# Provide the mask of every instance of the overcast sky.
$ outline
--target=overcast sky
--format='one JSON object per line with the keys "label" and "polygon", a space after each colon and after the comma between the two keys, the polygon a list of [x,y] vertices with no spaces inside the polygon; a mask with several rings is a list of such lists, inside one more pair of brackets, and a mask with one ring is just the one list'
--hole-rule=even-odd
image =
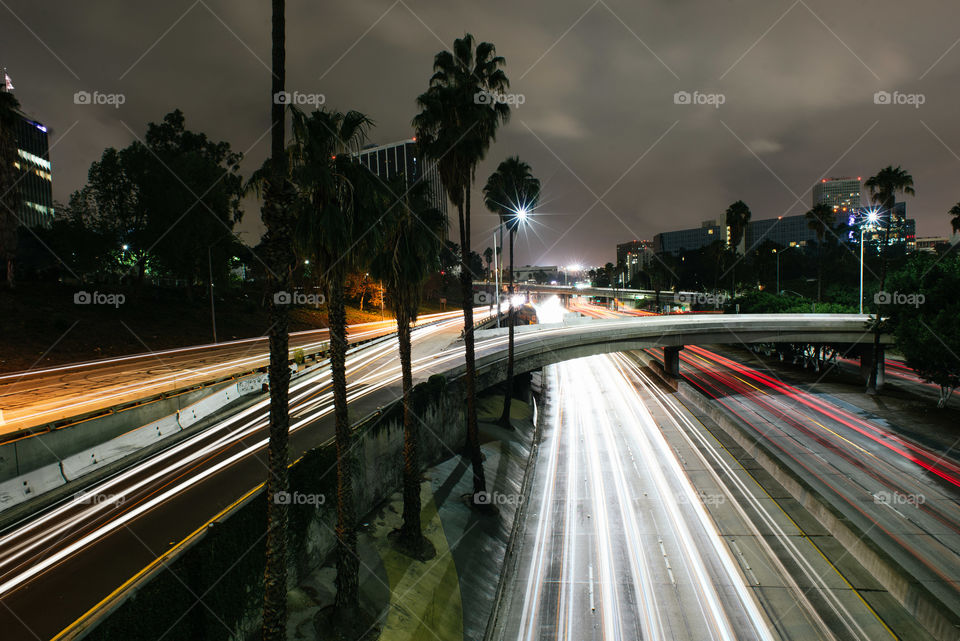
{"label": "overcast sky", "polygon": [[[477,172],[473,248],[484,249],[496,220],[484,211],[477,192],[500,160],[514,153],[529,163],[543,183],[543,199],[532,233],[518,242],[517,264],[601,263],[614,259],[614,244],[692,225],[722,215],[729,203],[743,198],[757,220],[809,210],[811,185],[825,176],[869,176],[888,164],[901,165],[913,175],[918,196],[908,199],[908,216],[916,218],[918,235],[948,235],[948,209],[960,200],[960,132],[957,116],[960,97],[960,4],[941,0],[672,0],[633,2],[623,0],[451,1],[381,0],[338,2],[287,0],[287,84],[290,91],[324,94],[328,107],[365,111],[377,122],[371,141],[382,143],[410,137],[416,96],[426,88],[434,54],[467,31],[494,44],[505,59],[512,92],[523,99]],[[23,108],[50,127],[55,199],[63,201],[84,183],[88,167],[107,146],[123,147],[173,108],[184,110],[188,125],[245,152],[244,173],[259,166],[269,149],[270,3],[232,0],[171,0],[161,3],[0,0],[0,63],[8,68]],[[124,94],[122,106],[74,104],[77,91]],[[239,229],[249,244],[260,238],[259,211],[252,202]],[[704,101],[723,104],[675,104],[678,90]],[[877,91],[886,91],[905,104],[875,104]]]}

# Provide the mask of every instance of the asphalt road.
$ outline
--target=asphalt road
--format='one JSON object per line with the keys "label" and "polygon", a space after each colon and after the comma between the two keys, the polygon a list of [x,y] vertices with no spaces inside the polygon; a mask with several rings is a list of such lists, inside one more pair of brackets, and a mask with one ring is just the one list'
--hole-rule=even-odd
{"label": "asphalt road", "polygon": [[[268,341],[266,337],[248,339],[126,356],[7,374],[0,376],[0,437],[33,426],[37,426],[137,400],[267,366],[269,362]],[[390,334],[396,330],[395,320],[352,325],[348,329],[348,341],[354,343]],[[329,339],[328,329],[294,332],[290,336],[290,354],[301,348],[307,353],[324,345]],[[457,311],[420,316],[420,325],[440,320],[460,318],[463,312]]]}

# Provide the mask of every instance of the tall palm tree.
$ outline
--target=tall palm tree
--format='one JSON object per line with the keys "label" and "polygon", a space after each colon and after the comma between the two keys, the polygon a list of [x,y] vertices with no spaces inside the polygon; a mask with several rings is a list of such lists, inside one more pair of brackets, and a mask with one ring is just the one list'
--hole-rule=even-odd
{"label": "tall palm tree", "polygon": [[833,209],[828,205],[824,203],[818,203],[810,210],[805,215],[807,223],[808,229],[814,232],[818,243],[817,252],[817,302],[821,302],[822,264],[822,246],[828,231],[832,229],[832,224],[834,217]]}
{"label": "tall palm tree", "polygon": [[19,175],[14,165],[17,159],[17,144],[15,133],[18,116],[19,103],[11,92],[7,91],[4,79],[0,77],[0,259],[5,269],[7,286],[12,288],[14,284],[14,265],[16,253],[18,220],[16,212],[19,206],[19,192],[17,187]]}
{"label": "tall palm tree", "polygon": [[290,373],[288,362],[288,314],[286,306],[279,304],[278,294],[288,289],[294,260],[292,238],[294,222],[292,210],[292,189],[288,179],[288,164],[284,147],[285,127],[284,105],[274,97],[285,90],[285,0],[272,0],[271,156],[266,174],[266,192],[261,216],[266,228],[265,246],[269,271],[268,286],[270,363],[269,368],[270,412],[267,491],[267,526],[262,637],[265,641],[281,641],[286,639],[287,561],[287,537],[288,511],[286,501],[277,500],[278,495],[289,491],[288,462],[289,417],[288,400]]}
{"label": "tall palm tree", "polygon": [[[880,215],[884,230],[881,248],[881,269],[879,290],[883,291],[886,285],[887,265],[887,258],[891,220],[894,215],[894,211],[897,194],[915,195],[913,177],[900,167],[887,166],[863,183],[870,190],[871,200],[881,208]],[[880,311],[877,305],[877,321],[874,326],[873,364],[868,380],[866,393],[875,395],[879,365],[880,343]]]}
{"label": "tall palm tree", "polygon": [[951,223],[952,232],[955,234],[960,232],[960,202],[951,208],[948,213],[952,216]]}
{"label": "tall palm tree", "polygon": [[485,42],[476,44],[473,35],[466,34],[454,42],[453,51],[441,51],[434,57],[433,72],[427,91],[416,98],[420,112],[412,121],[422,153],[428,161],[436,162],[443,187],[458,213],[461,255],[460,276],[464,323],[467,444],[473,471],[474,504],[486,486],[479,441],[476,401],[476,377],[473,317],[472,276],[469,268],[471,187],[477,165],[485,156],[500,125],[509,119],[509,106],[503,101],[480,100],[481,95],[501,94],[510,84],[502,68],[506,59],[496,55],[494,44]]}
{"label": "tall palm tree", "polygon": [[533,176],[531,167],[516,156],[512,156],[501,162],[489,178],[483,189],[484,203],[488,210],[498,215],[508,230],[509,240],[509,293],[512,299],[508,309],[508,362],[503,410],[499,423],[506,427],[510,427],[510,411],[513,389],[514,367],[514,339],[515,313],[512,301],[514,290],[514,241],[518,228],[527,214],[537,206],[540,196],[540,181]]}
{"label": "tall palm tree", "polygon": [[751,212],[749,208],[742,200],[738,200],[728,207],[725,214],[725,223],[729,230],[729,247],[733,256],[733,263],[731,267],[732,275],[732,282],[731,295],[736,296],[735,275],[737,248],[744,236],[748,224],[751,218]]}
{"label": "tall palm tree", "polygon": [[423,181],[415,182],[408,190],[401,180],[392,191],[397,194],[403,194],[399,203],[389,203],[384,220],[383,240],[372,255],[370,269],[371,276],[382,280],[396,316],[402,377],[404,442],[403,503],[403,524],[399,532],[401,547],[421,559],[432,555],[432,545],[424,539],[421,526],[419,435],[418,418],[414,417],[411,405],[412,374],[411,355],[411,323],[416,321],[425,281],[433,273],[440,269],[440,254],[446,234],[447,219],[433,204],[429,184]]}
{"label": "tall palm tree", "polygon": [[363,260],[376,244],[378,211],[376,178],[352,156],[360,150],[373,123],[367,116],[356,111],[340,112],[324,108],[308,114],[291,107],[293,140],[291,151],[292,176],[299,193],[300,214],[296,237],[301,252],[319,269],[321,281],[326,288],[330,338],[330,363],[334,402],[336,452],[337,456],[337,572],[334,616],[339,623],[347,624],[359,611],[359,560],[357,554],[356,515],[351,473],[352,431],[348,416],[345,359],[347,347],[345,301],[344,293],[347,276],[353,271],[364,271]]}

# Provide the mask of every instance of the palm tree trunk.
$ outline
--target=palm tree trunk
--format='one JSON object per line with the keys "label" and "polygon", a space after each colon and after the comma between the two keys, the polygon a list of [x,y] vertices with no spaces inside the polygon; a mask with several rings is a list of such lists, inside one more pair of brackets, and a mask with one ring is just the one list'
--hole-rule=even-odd
{"label": "palm tree trunk", "polygon": [[474,494],[475,497],[484,492],[486,485],[479,440],[476,400],[476,372],[473,315],[472,279],[469,268],[469,257],[470,247],[469,240],[470,190],[469,185],[464,188],[464,203],[458,209],[460,227],[461,249],[461,269],[460,278],[464,323],[466,406],[467,447],[472,466]]}
{"label": "palm tree trunk", "polygon": [[266,556],[264,574],[264,598],[261,636],[264,641],[286,641],[287,541],[288,507],[286,501],[278,501],[277,496],[289,492],[288,459],[289,419],[288,398],[290,371],[288,364],[288,315],[286,306],[276,304],[273,294],[287,289],[292,258],[292,223],[286,198],[286,156],[284,152],[284,107],[272,98],[284,89],[285,75],[285,0],[272,0],[272,89],[271,93],[272,153],[271,177],[263,214],[267,229],[269,257],[273,272],[270,282],[269,311],[270,326],[269,333],[270,364],[269,368],[270,418],[268,451]]}
{"label": "palm tree trunk", "polygon": [[337,569],[335,606],[342,617],[359,608],[359,560],[357,554],[356,518],[352,485],[352,432],[348,417],[345,360],[347,346],[344,295],[344,277],[336,273],[329,284],[330,299],[329,320],[330,330],[330,362],[334,401],[336,453],[337,457],[337,521],[336,530],[337,544],[336,561]]}
{"label": "palm tree trunk", "polygon": [[817,303],[821,303],[822,275],[822,241],[818,242],[817,263]]}
{"label": "palm tree trunk", "polygon": [[397,310],[398,337],[402,376],[403,401],[404,451],[403,515],[402,537],[412,545],[418,545],[422,537],[421,518],[420,482],[418,428],[413,418],[411,404],[412,377],[411,354],[411,335],[409,319],[401,304]]}
{"label": "palm tree trunk", "polygon": [[508,361],[506,381],[506,387],[502,414],[499,423],[505,427],[511,427],[510,418],[511,404],[513,391],[514,369],[514,339],[515,317],[512,301],[514,293],[514,244],[515,230],[510,230],[509,234],[510,252],[510,269],[509,292],[510,299],[508,310]]}

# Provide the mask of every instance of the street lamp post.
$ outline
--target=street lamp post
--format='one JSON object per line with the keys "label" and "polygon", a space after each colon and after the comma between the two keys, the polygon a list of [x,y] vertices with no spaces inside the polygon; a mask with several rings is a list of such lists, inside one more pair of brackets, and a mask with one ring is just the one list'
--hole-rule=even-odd
{"label": "street lamp post", "polygon": [[495,231],[493,235],[494,255],[495,288],[496,308],[496,325],[498,329],[500,326],[500,289],[499,280],[500,272],[498,260],[497,241],[497,232]]}
{"label": "street lamp post", "polygon": [[879,218],[879,213],[875,210],[867,212],[865,221],[861,221],[860,226],[860,262],[859,297],[859,313],[863,315],[863,301],[864,279],[864,233],[867,228],[873,229],[873,225]]}

